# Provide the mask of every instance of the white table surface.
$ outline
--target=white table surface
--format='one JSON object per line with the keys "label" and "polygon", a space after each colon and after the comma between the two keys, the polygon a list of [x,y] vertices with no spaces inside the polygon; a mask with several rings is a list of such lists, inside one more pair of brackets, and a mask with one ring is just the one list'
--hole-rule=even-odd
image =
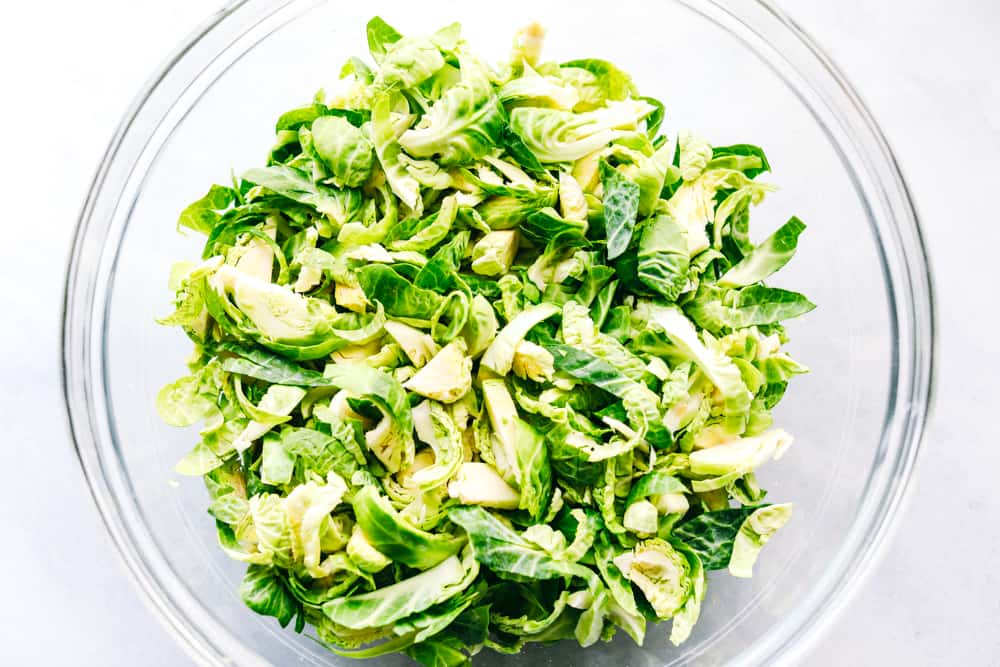
{"label": "white table surface", "polygon": [[[1000,403],[998,272],[1000,268],[1000,88],[995,71],[1000,61],[1000,4],[995,0],[951,0],[932,4],[900,0],[785,0],[785,9],[825,47],[859,89],[895,147],[917,200],[935,272],[939,319],[936,407],[926,437],[916,485],[890,547],[859,593],[814,648],[807,662],[818,665],[1000,665],[1000,494],[997,485],[1000,451],[995,424]],[[108,139],[135,92],[165,56],[216,4],[197,0],[54,0],[9,3],[0,22],[1,193],[0,302],[0,424],[5,441],[0,446],[0,665],[185,665],[190,661],[144,607],[128,581],[93,506],[70,443],[61,406],[58,341],[63,268],[79,206]]]}

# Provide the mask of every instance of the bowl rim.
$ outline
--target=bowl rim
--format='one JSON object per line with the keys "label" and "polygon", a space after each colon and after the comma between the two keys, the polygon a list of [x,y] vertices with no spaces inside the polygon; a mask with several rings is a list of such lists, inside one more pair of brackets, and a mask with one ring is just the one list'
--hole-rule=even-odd
{"label": "bowl rim", "polygon": [[[770,45],[779,30],[786,49],[797,49],[812,70],[805,74],[789,61],[790,73],[775,72],[783,78],[798,74],[814,87],[819,102],[830,106],[878,188],[879,201],[892,223],[898,257],[887,257],[880,233],[876,235],[889,294],[890,324],[894,341],[886,415],[875,466],[865,488],[864,501],[831,567],[789,617],[776,625],[760,643],[734,660],[734,664],[787,664],[800,659],[856,592],[885,548],[907,495],[933,399],[936,319],[930,263],[915,205],[898,161],[881,129],[856,90],[811,36],[770,0],[674,0],[713,21],[729,20],[747,29],[742,40],[758,37]],[[62,389],[69,433],[92,497],[117,552],[143,600],[166,629],[197,663],[209,665],[232,664],[232,657],[186,616],[148,565],[121,511],[109,476],[117,462],[103,453],[91,373],[103,350],[92,345],[92,333],[88,326],[94,310],[99,271],[87,274],[87,261],[100,251],[109,223],[98,214],[108,197],[120,201],[104,187],[120,175],[121,152],[152,97],[167,77],[221,23],[249,6],[265,4],[262,0],[234,0],[214,13],[186,37],[136,95],[109,142],[80,211],[68,261],[62,301],[61,358]],[[294,5],[317,4],[315,0],[285,0],[271,4],[265,14],[269,18]],[[733,7],[737,5],[759,12],[752,27]],[[764,38],[757,32],[762,26],[773,33]],[[831,143],[840,150],[837,140],[830,136]]]}

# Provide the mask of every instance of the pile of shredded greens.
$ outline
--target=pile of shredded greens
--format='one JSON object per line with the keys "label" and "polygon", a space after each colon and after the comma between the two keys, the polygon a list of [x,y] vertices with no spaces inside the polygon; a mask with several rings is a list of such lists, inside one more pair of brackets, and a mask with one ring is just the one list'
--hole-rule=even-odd
{"label": "pile of shredded greens", "polygon": [[543,31],[534,25],[518,34],[511,59],[494,70],[475,57],[453,24],[427,37],[403,36],[377,17],[367,25],[373,66],[352,58],[343,70],[343,91],[281,115],[268,161],[185,208],[178,224],[207,236],[201,263],[178,264],[171,275],[176,311],[160,322],[181,327],[196,344],[189,374],[161,390],[157,409],[174,427],[204,422],[200,442],[176,467],[180,473],[205,477],[222,550],[249,566],[239,592],[249,608],[303,631],[307,624],[334,652],[363,658],[400,650],[424,665],[465,665],[483,647],[514,654],[526,644],[572,638],[584,646],[611,639],[619,628],[641,645],[648,621],[672,619],[671,640],[679,645],[692,631],[706,592],[706,570],[721,569],[748,578],[761,546],[790,518],[791,505],[767,505],[753,471],[784,452],[792,438],[772,425],[771,413],[791,377],[807,370],[781,350],[787,338],[780,322],[813,309],[806,297],[762,283],[791,259],[804,225],[794,217],[759,245],[749,241],[747,212],[774,188],[755,179],[770,168],[762,150],[750,144],[716,147],[691,134],[661,135],[662,103],[639,95],[629,76],[605,60],[587,59],[558,64],[539,60]]}

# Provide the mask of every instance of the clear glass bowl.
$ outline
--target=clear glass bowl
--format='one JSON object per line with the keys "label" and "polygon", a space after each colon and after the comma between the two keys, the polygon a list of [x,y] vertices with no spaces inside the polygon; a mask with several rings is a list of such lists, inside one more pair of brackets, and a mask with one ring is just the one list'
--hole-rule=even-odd
{"label": "clear glass bowl", "polygon": [[[857,584],[895,518],[909,481],[929,403],[933,349],[931,285],[916,217],[893,155],[856,94],[822,52],[773,5],[752,0],[619,1],[559,3],[507,0],[502,6],[382,0],[377,12],[405,32],[427,31],[459,19],[470,42],[484,55],[504,57],[516,27],[536,19],[550,27],[549,58],[604,57],[633,73],[640,89],[667,102],[669,127],[688,127],[720,143],[753,142],[765,147],[781,190],[754,212],[754,236],[760,239],[794,212],[809,224],[797,257],[781,274],[780,284],[804,291],[820,308],[790,326],[794,356],[811,366],[813,374],[797,379],[775,418],[799,439],[783,461],[764,467],[761,478],[775,500],[796,502],[796,518],[766,549],[752,581],[712,575],[701,621],[690,640],[679,649],[668,645],[665,626],[654,629],[641,649],[625,638],[585,650],[566,644],[534,648],[515,658],[482,653],[476,664],[562,664],[583,665],[769,664],[795,659]],[[65,394],[77,451],[101,513],[127,568],[160,619],[199,662],[206,664],[347,664],[306,637],[289,632],[244,608],[236,593],[243,567],[220,553],[200,481],[175,478],[171,467],[194,442],[194,433],[164,426],[152,408],[158,388],[182,373],[190,345],[181,333],[153,323],[170,309],[166,281],[171,261],[198,256],[202,239],[175,233],[176,214],[212,184],[261,161],[272,139],[273,122],[281,111],[309,100],[316,89],[334,81],[345,58],[366,52],[364,24],[375,10],[365,3],[248,0],[221,11],[190,37],[142,92],[110,144],[81,216],[68,274],[64,326]],[[408,665],[406,658],[388,657],[376,664]]]}

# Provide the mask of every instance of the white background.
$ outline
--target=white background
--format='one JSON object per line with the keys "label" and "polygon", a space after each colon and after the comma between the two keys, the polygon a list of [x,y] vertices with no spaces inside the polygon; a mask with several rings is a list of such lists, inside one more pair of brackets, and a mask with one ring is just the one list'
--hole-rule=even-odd
{"label": "white background", "polygon": [[[936,409],[926,436],[916,484],[891,546],[864,586],[810,654],[809,665],[1000,665],[1000,516],[998,416],[1000,409],[999,281],[1000,273],[1000,90],[995,69],[1000,65],[1000,4],[994,0],[953,0],[931,3],[902,0],[785,0],[786,11],[825,47],[866,99],[897,152],[921,212],[936,279],[939,321]],[[58,336],[63,271],[77,212],[108,139],[134,94],[171,49],[213,9],[215,3],[192,0],[58,0],[9,3],[0,22],[0,262],[0,488],[0,665],[185,665],[189,661],[141,603],[124,574],[92,504],[68,437],[61,406]]]}

